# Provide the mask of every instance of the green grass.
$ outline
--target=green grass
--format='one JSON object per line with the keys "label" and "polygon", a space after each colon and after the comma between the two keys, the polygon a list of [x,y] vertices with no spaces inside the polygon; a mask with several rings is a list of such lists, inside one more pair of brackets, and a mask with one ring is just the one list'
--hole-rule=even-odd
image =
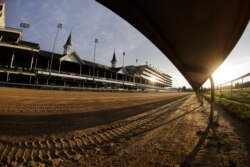
{"label": "green grass", "polygon": [[218,96],[221,94],[222,98],[230,99],[231,100],[249,104],[250,102],[250,88],[245,88],[241,89],[232,89],[232,91],[231,93],[231,89],[223,89],[222,91],[218,90],[215,91],[215,95]]}
{"label": "green grass", "polygon": [[[221,91],[220,90],[216,90],[215,95],[215,100],[216,104],[220,105],[224,110],[230,113],[234,116],[246,122],[250,123],[250,88],[245,88],[241,89],[233,89],[231,93],[231,89],[225,89]],[[205,97],[210,100],[210,92],[208,91],[204,93],[204,95]],[[221,93],[221,97],[220,95]]]}

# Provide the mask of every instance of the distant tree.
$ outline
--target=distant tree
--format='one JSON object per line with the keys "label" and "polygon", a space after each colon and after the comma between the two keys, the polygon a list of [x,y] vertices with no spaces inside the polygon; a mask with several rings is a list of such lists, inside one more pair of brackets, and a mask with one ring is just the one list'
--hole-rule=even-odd
{"label": "distant tree", "polygon": [[241,84],[237,82],[235,85],[235,88],[240,88],[241,86]]}
{"label": "distant tree", "polygon": [[186,91],[186,86],[183,86],[182,89],[182,91]]}

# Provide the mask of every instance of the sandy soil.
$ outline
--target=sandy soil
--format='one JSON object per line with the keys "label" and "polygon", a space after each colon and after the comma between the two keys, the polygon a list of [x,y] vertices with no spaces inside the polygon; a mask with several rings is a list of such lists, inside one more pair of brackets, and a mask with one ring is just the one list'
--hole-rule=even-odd
{"label": "sandy soil", "polygon": [[201,107],[194,94],[172,93],[108,93],[86,92],[42,91],[33,90],[0,88],[0,166],[123,166],[244,166],[250,166],[249,157],[250,148],[249,137],[249,127],[232,118],[219,109],[215,113],[216,124],[208,125],[209,105],[206,101]]}

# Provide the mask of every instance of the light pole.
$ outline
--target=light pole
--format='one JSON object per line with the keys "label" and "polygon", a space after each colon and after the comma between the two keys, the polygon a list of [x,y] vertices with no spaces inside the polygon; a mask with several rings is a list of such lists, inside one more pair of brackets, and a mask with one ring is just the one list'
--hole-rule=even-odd
{"label": "light pole", "polygon": [[125,52],[123,52],[123,69],[124,67],[124,60]]}
{"label": "light pole", "polygon": [[[20,26],[23,30],[24,32],[24,29],[28,29],[30,26],[30,24],[26,23],[22,23],[24,22],[20,23]],[[21,39],[22,41],[22,37],[21,35]]]}
{"label": "light pole", "polygon": [[51,56],[50,65],[49,76],[51,76],[52,62],[53,64],[54,51],[56,43],[59,30],[62,29],[62,23],[59,23],[57,26],[57,31],[55,39],[53,46],[52,55]]}
{"label": "light pole", "polygon": [[[123,68],[125,71],[124,66],[124,60],[125,52],[123,52]],[[125,76],[125,72],[123,75],[123,83],[124,85]]]}
{"label": "light pole", "polygon": [[93,73],[93,79],[94,81],[95,69],[95,62],[96,48],[96,44],[98,43],[98,39],[96,38],[95,37],[95,41],[94,52],[94,60]]}

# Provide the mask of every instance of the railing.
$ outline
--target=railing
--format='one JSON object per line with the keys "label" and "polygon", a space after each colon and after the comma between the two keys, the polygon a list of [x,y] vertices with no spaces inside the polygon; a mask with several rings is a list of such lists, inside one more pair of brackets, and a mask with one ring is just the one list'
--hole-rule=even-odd
{"label": "railing", "polygon": [[[81,75],[73,73],[61,72],[53,70],[51,74],[51,76],[56,77],[68,77],[77,79],[82,80],[91,80],[92,82],[93,78],[96,82],[101,82],[122,85],[127,86],[131,86],[135,88],[142,89],[151,89],[162,90],[166,90],[166,88],[153,85],[144,84],[131,81],[126,81],[100,77],[95,77],[87,75]],[[49,70],[41,69],[37,68],[35,71],[35,69],[31,69],[31,70],[27,67],[28,68],[20,67],[14,67],[12,68],[0,65],[0,72],[11,73],[20,73],[28,75],[42,75],[49,76]]]}
{"label": "railing", "polygon": [[[135,84],[135,86],[138,85],[136,86],[141,86],[145,87],[146,86],[150,88],[155,88],[165,90],[165,88],[161,88],[153,85],[145,84],[138,82],[133,82],[133,80],[129,81],[130,80],[123,80],[111,78],[106,78],[99,76],[95,76],[93,77],[92,75],[84,74],[75,73],[62,71],[59,72],[58,70],[54,70],[50,71],[54,74],[55,77],[56,74],[63,75],[68,75],[70,77],[85,77],[89,79],[93,80],[93,79],[97,81],[97,80],[101,80],[105,82],[106,81],[120,82],[120,84],[125,84],[126,86],[126,83]],[[49,75],[43,72],[47,72],[48,74],[49,70],[47,69],[37,68],[36,70],[37,72],[40,71],[40,74],[44,73],[44,75]],[[166,87],[168,86],[166,85],[165,85]]]}
{"label": "railing", "polygon": [[[4,87],[19,88],[34,89],[51,90],[56,90],[73,91],[85,91],[102,92],[132,92],[130,93],[137,92],[162,92],[161,89],[149,90],[134,90],[124,89],[118,88],[120,89],[104,88],[98,88],[80,87],[76,87],[70,86],[72,87],[64,86],[46,85],[38,85],[30,84],[14,83],[0,82],[0,87]],[[166,92],[167,90],[165,89],[164,91]],[[171,92],[170,90],[169,92]]]}
{"label": "railing", "polygon": [[233,93],[238,93],[239,89],[241,91],[243,91],[243,89],[248,90],[246,89],[250,89],[250,73],[248,73],[244,75],[227,82],[223,84],[221,84],[217,86],[216,87],[216,95],[223,96],[223,93],[228,95],[232,96],[235,94]]}
{"label": "railing", "polygon": [[[249,73],[222,84],[216,86],[215,93],[215,103],[221,107],[227,112],[228,112],[234,116],[250,124],[250,73]],[[208,90],[204,92],[205,97],[210,98],[210,94]]]}

